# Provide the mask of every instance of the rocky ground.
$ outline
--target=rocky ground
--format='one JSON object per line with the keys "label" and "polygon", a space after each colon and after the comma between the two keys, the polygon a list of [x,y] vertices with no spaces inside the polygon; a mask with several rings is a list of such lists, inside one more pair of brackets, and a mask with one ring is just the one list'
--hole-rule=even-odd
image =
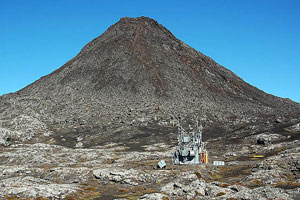
{"label": "rocky ground", "polygon": [[[129,131],[127,131],[128,137],[121,136],[117,141],[113,139],[109,142],[92,145],[87,145],[90,140],[105,140],[105,138],[80,134],[80,130],[76,135],[69,132],[58,134],[46,128],[35,120],[24,116],[20,116],[21,121],[31,121],[25,124],[21,131],[16,128],[10,130],[9,126],[1,127],[2,144],[0,156],[0,198],[7,199],[300,199],[300,185],[300,143],[299,139],[300,131],[300,121],[296,118],[286,123],[279,119],[272,124],[265,123],[265,130],[256,124],[250,123],[221,137],[206,137],[207,147],[209,154],[209,161],[208,165],[188,166],[176,166],[172,164],[171,155],[176,144],[176,129],[171,122],[164,120],[153,121],[144,119],[142,123],[149,123],[143,130],[138,123]],[[112,131],[121,133],[129,129],[130,121],[111,122]],[[165,135],[162,127],[170,131],[170,136],[153,139],[150,134]],[[164,169],[157,169],[157,162],[162,159],[166,160],[168,166]],[[214,160],[225,160],[225,166],[212,166]],[[23,132],[31,133],[32,137],[22,141]],[[140,137],[136,136],[132,130],[140,131]],[[68,142],[71,133],[75,141]],[[159,123],[161,128],[154,129]]]}

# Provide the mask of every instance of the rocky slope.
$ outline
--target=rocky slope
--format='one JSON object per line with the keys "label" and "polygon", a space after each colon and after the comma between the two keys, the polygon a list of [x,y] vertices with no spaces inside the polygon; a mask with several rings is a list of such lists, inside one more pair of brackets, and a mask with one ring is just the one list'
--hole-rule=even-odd
{"label": "rocky slope", "polygon": [[[267,199],[272,198],[297,199],[299,190],[299,171],[300,105],[290,100],[280,98],[267,94],[245,82],[233,73],[206,56],[180,41],[168,30],[154,20],[146,17],[123,18],[98,37],[86,45],[77,56],[55,71],[17,92],[0,96],[0,158],[1,162],[0,183],[0,198],[9,198],[15,196],[22,198],[93,198],[111,199],[118,198],[175,199],[180,197],[206,199]],[[226,160],[226,167],[215,167],[210,163],[206,166],[172,166],[170,157],[172,150],[176,144],[176,124],[179,117],[185,127],[199,119],[204,125],[204,134],[211,160]],[[167,159],[168,166],[166,170],[155,170],[156,162],[160,159]],[[259,154],[264,156],[260,160],[251,156]]]}
{"label": "rocky slope", "polygon": [[203,116],[215,121],[224,121],[240,115],[257,116],[264,114],[289,113],[299,109],[299,105],[294,102],[269,95],[246,83],[230,71],[216,63],[211,59],[185,44],[176,38],[165,28],[154,20],[144,17],[139,18],[123,18],[100,36],[86,45],[77,56],[55,71],[23,89],[10,97],[16,99],[21,98],[35,112],[46,114],[58,121],[67,120],[71,118],[78,120],[93,120],[104,113],[111,114],[117,112],[123,112],[132,107],[141,108],[148,104],[160,106],[169,112],[178,113],[184,112],[189,113],[195,110]]}

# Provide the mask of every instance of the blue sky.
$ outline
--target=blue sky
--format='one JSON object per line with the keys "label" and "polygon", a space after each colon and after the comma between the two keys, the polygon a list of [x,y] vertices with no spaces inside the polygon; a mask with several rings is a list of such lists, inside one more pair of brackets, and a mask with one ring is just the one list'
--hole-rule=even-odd
{"label": "blue sky", "polygon": [[247,82],[269,93],[282,97],[286,97],[300,103],[300,1],[296,0],[237,0],[175,1],[161,0],[157,1],[117,0],[104,1],[98,0],[84,0],[80,1],[72,0],[0,0],[0,95],[18,90],[58,68],[76,55],[85,44],[101,34],[111,25],[115,23],[123,16],[135,17],[146,16],[153,18],[166,27],[178,38],[203,53],[209,56],[219,63],[235,73]]}

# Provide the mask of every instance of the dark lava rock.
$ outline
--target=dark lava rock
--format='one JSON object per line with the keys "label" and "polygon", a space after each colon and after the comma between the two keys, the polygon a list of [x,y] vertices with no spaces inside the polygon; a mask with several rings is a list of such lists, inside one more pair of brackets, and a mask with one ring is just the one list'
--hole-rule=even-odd
{"label": "dark lava rock", "polygon": [[257,141],[257,144],[260,145],[265,145],[269,142],[263,138],[259,138]]}

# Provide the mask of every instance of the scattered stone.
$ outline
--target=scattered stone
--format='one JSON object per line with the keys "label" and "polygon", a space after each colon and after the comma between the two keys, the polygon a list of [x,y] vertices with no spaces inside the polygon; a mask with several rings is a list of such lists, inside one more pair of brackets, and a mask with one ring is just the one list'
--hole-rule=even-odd
{"label": "scattered stone", "polygon": [[160,193],[150,193],[152,194],[147,194],[143,195],[140,199],[153,200],[164,200],[164,198],[167,200],[168,200],[168,196]]}
{"label": "scattered stone", "polygon": [[29,176],[25,176],[27,177],[17,177],[5,179],[0,181],[0,197],[4,197],[4,195],[8,195],[12,196],[17,195],[22,198],[49,197],[47,198],[57,199],[61,199],[66,197],[66,195],[75,192],[79,189],[77,185],[73,184],[60,184],[52,183],[49,181]]}
{"label": "scattered stone", "polygon": [[260,134],[254,137],[256,137],[257,144],[260,145],[266,145],[279,141],[285,140],[288,137],[278,134],[270,134],[262,133],[264,134]]}
{"label": "scattered stone", "polygon": [[82,148],[83,147],[83,143],[82,142],[78,142],[75,146],[77,148]]}

